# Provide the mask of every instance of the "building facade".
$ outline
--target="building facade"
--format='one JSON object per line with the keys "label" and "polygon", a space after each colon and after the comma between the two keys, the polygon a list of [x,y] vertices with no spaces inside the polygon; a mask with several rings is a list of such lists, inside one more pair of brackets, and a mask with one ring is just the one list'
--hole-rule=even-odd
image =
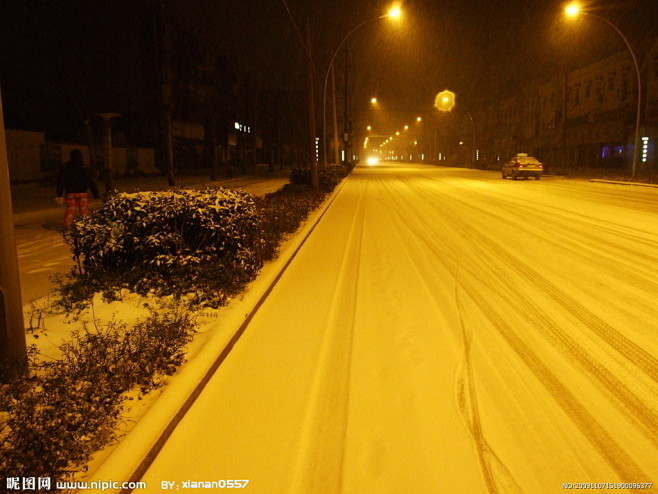
{"label": "building facade", "polygon": [[[532,153],[545,162],[549,170],[564,171],[583,169],[630,169],[633,159],[638,85],[634,62],[629,52],[624,51],[597,62],[566,73],[558,74],[546,81],[532,81],[514,96],[485,104],[475,118],[479,124],[478,155],[487,162],[487,167],[496,168],[499,162],[518,152]],[[651,173],[658,170],[656,147],[658,139],[658,39],[651,50],[638,61],[641,73],[640,148],[637,173]]]}

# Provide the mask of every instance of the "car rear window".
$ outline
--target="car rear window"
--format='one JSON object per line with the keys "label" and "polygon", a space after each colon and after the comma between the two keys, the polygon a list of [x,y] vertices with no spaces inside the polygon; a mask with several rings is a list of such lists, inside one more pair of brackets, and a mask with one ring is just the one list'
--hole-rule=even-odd
{"label": "car rear window", "polygon": [[536,158],[532,157],[520,157],[516,160],[521,164],[541,164]]}

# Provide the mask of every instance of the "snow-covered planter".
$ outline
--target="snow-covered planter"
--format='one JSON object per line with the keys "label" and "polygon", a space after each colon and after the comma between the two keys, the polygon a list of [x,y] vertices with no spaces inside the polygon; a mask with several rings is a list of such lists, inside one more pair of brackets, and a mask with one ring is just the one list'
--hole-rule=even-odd
{"label": "snow-covered planter", "polygon": [[65,237],[78,264],[72,277],[95,291],[102,284],[102,289],[126,287],[139,293],[154,292],[159,295],[193,293],[202,301],[210,301],[215,305],[220,304],[240,286],[254,278],[262,265],[262,241],[257,210],[252,197],[241,191],[219,188],[200,190],[180,190],[164,192],[144,192],[113,195],[99,210],[74,222]]}
{"label": "snow-covered planter", "polygon": [[282,190],[267,195],[263,198],[257,198],[256,202],[260,213],[263,236],[263,259],[270,260],[276,256],[279,246],[285,235],[294,233],[310,212],[317,208],[326,195],[322,192],[314,192],[305,187],[301,187],[286,185]]}
{"label": "snow-covered planter", "polygon": [[53,492],[56,480],[66,480],[85,465],[93,454],[116,438],[118,430],[117,424],[128,390],[144,394],[160,385],[164,377],[172,374],[185,359],[184,347],[191,339],[197,325],[195,316],[185,308],[164,305],[152,308],[151,316],[131,327],[115,321],[73,332],[70,339],[60,346],[58,358],[41,359],[31,347],[29,354],[29,374],[9,384],[0,384],[0,469],[5,477],[51,477]]}
{"label": "snow-covered planter", "polygon": [[[347,174],[345,167],[336,164],[318,169],[318,178],[320,189],[324,191],[332,191],[337,185]],[[309,185],[311,181],[310,169],[306,168],[301,169],[292,169],[290,180],[292,184]]]}

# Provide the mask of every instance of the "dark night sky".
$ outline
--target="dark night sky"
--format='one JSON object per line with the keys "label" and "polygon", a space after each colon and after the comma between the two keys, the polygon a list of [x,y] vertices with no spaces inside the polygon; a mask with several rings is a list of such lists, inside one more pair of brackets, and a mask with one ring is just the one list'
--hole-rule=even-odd
{"label": "dark night sky", "polygon": [[[449,88],[458,94],[458,101],[474,104],[484,98],[498,98],[510,93],[528,78],[544,79],[568,67],[576,67],[612,52],[624,50],[624,45],[610,27],[592,18],[567,22],[561,15],[565,2],[554,0],[406,0],[402,4],[404,19],[398,24],[386,19],[366,24],[349,38],[352,107],[358,110],[366,106],[370,96],[376,95],[383,106],[397,110],[430,111],[435,92]],[[117,24],[97,15],[113,3],[108,0],[0,0],[1,79],[4,98],[30,98],[37,94],[51,94],[28,89],[28,87],[64,83],[76,74],[76,67],[58,65],[62,50],[79,50],[81,63],[94,63],[82,53],[91,49],[89,45],[116,35],[109,26]],[[257,88],[274,87],[301,89],[305,88],[303,51],[281,0],[164,0],[176,15],[209,31],[209,40],[241,71],[249,74],[250,83]],[[391,3],[381,0],[287,0],[292,14],[301,28],[307,15],[311,22],[316,68],[323,79],[329,55],[348,31],[362,21],[383,14]],[[614,22],[626,35],[641,56],[651,39],[658,34],[658,0],[600,0],[590,6],[594,12]],[[53,22],[70,26],[60,39],[48,39]],[[144,60],[145,74],[130,74],[125,77],[150,77],[153,61]],[[338,77],[342,80],[343,56],[337,58]],[[149,0],[135,0],[134,4],[150,4]],[[105,70],[121,70],[120,63]],[[102,69],[99,80],[89,82],[102,85]],[[43,52],[33,53],[37,44]],[[129,22],[141,22],[128,16]],[[92,26],[85,18],[94,18]],[[141,95],[133,103],[139,106]]]}
{"label": "dark night sky", "polygon": [[[581,66],[611,53],[624,50],[625,46],[613,29],[592,17],[568,21],[562,14],[566,2],[559,0],[406,0],[401,4],[405,14],[401,23],[386,19],[364,25],[349,38],[348,44],[352,54],[352,106],[357,109],[366,108],[371,95],[378,96],[380,108],[410,111],[388,112],[396,121],[394,127],[412,118],[411,112],[431,111],[434,95],[447,87],[456,92],[460,101],[472,107],[484,98],[495,99],[511,94],[529,79],[547,79],[564,70]],[[313,8],[318,50],[331,50],[353,26],[386,10],[390,3],[380,0],[360,0],[308,1],[299,0],[299,5],[332,5],[332,10]],[[596,4],[588,3],[592,12],[613,22],[623,31],[640,57],[658,34],[658,0],[599,0]],[[303,11],[290,0],[291,8]]]}

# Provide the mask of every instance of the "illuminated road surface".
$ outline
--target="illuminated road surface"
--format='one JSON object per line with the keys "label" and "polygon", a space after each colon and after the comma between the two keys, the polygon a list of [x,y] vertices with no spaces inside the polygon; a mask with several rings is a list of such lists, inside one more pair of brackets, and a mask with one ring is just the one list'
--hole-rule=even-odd
{"label": "illuminated road surface", "polygon": [[658,482],[658,189],[592,183],[545,177],[540,181],[503,181],[494,173],[411,165],[357,168],[250,326],[146,473],[150,490],[158,491],[162,481],[215,481],[225,479],[248,479],[250,493],[562,493],[564,483],[611,482]]}

